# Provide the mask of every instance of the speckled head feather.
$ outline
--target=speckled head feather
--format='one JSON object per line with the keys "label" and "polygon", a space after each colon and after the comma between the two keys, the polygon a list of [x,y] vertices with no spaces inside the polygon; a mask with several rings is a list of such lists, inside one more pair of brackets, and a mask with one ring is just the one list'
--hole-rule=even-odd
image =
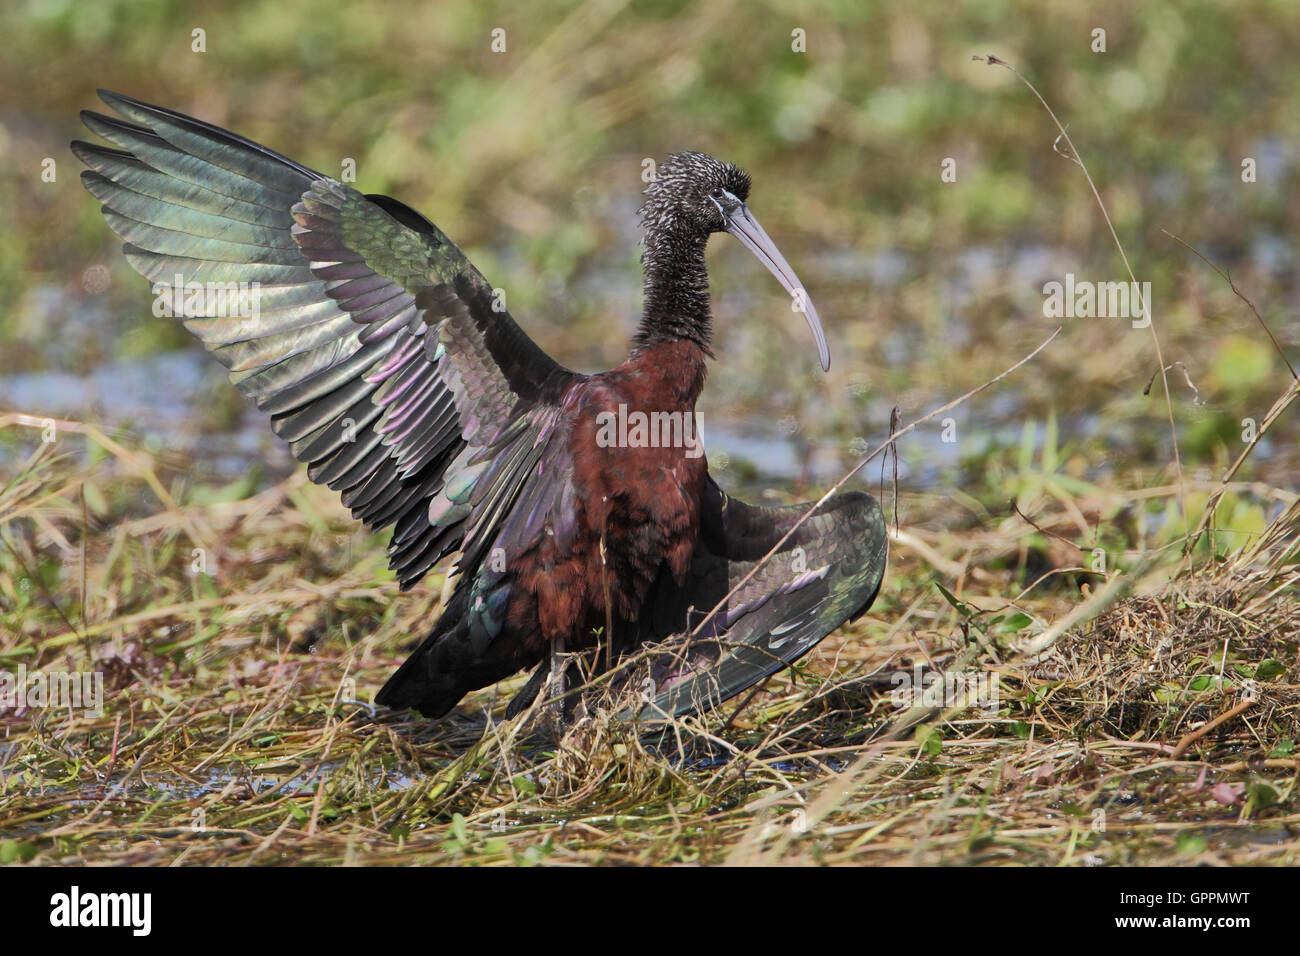
{"label": "speckled head feather", "polygon": [[647,233],[647,247],[655,234],[680,236],[693,234],[702,238],[725,227],[718,206],[708,198],[718,190],[726,190],[743,202],[747,199],[751,184],[749,174],[733,164],[726,163],[700,152],[685,151],[670,155],[657,169],[656,178],[645,190],[645,200],[640,210],[640,220]]}

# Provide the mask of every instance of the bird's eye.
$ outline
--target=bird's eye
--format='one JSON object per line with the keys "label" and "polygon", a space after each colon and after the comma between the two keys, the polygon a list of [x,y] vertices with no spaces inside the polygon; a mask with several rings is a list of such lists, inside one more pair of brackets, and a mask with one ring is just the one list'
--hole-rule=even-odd
{"label": "bird's eye", "polygon": [[719,188],[714,188],[710,194],[711,198],[719,200],[723,199],[724,191],[722,188],[718,187]]}

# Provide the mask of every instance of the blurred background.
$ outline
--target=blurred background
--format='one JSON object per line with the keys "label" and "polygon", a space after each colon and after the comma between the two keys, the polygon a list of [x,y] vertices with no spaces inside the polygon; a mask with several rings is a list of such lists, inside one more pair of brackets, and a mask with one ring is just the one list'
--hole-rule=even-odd
{"label": "blurred background", "polygon": [[[187,481],[255,488],[293,470],[288,454],[178,323],[153,317],[148,284],[128,268],[66,144],[89,136],[76,119],[102,86],[195,114],[336,176],[351,158],[361,190],[391,194],[421,210],[454,238],[496,286],[525,330],[562,363],[589,372],[620,362],[641,307],[637,212],[644,160],[690,147],[745,165],[755,180],[750,205],[796,269],[827,324],[835,361],[823,376],[805,325],[763,267],[727,236],[710,243],[717,357],[701,405],[711,468],[727,488],[768,496],[815,495],[885,437],[894,405],[905,423],[1000,372],[1064,323],[1062,336],[1030,365],[952,413],[948,435],[936,420],[900,442],[903,523],[974,526],[1020,502],[1119,487],[1158,523],[1170,501],[1136,494],[1175,480],[1166,409],[1151,337],[1122,319],[1044,317],[1044,282],[1128,278],[1081,168],[1052,148],[1058,133],[1043,107],[1012,72],[971,58],[996,53],[1033,82],[1067,127],[1100,192],[1139,281],[1149,281],[1165,361],[1184,363],[1169,376],[1184,472],[1191,483],[1216,481],[1242,448],[1243,418],[1259,422],[1291,381],[1287,366],[1229,285],[1163,231],[1173,232],[1231,274],[1297,364],[1300,360],[1297,269],[1300,7],[1291,2],[1092,4],[995,0],[975,4],[736,2],[424,3],[232,2],[207,9],[169,0],[11,0],[0,17],[0,316],[0,410],[90,421],[157,455]],[[1224,523],[1260,527],[1282,501],[1248,486],[1292,488],[1298,453],[1294,415],[1281,421],[1238,476],[1247,481]],[[0,474],[30,453],[34,433],[0,430]],[[871,487],[881,479],[875,463],[859,477]]]}

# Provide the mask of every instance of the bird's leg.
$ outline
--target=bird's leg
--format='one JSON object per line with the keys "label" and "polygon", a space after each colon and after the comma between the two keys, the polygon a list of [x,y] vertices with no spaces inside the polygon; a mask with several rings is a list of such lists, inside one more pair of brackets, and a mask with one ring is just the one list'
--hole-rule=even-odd
{"label": "bird's leg", "polygon": [[534,702],[542,688],[546,687],[547,706],[552,709],[552,717],[558,727],[562,727],[572,712],[572,703],[566,698],[569,688],[568,669],[565,665],[565,643],[560,637],[552,645],[550,654],[541,661],[524,686],[507,705],[505,715],[507,719],[513,718],[524,711]]}
{"label": "bird's leg", "polygon": [[563,637],[557,637],[552,644],[550,663],[551,685],[548,694],[551,704],[555,710],[555,717],[559,725],[563,725],[564,708],[568,682],[566,663],[564,659],[565,645]]}

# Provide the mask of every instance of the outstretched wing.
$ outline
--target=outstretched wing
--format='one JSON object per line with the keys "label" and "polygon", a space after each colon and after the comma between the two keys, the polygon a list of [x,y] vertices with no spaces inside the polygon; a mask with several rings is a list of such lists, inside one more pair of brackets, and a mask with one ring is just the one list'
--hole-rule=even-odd
{"label": "outstretched wing", "polygon": [[[840,625],[857,618],[870,607],[880,587],[887,559],[887,531],[879,505],[871,495],[857,491],[834,496],[803,523],[765,564],[763,558],[811,507],[812,503],[773,508],[756,507],[728,496],[710,478],[703,507],[700,536],[688,583],[663,600],[654,618],[642,621],[642,639],[665,641],[669,647],[650,664],[656,695],[639,712],[644,720],[708,710],[795,661]],[[684,640],[669,633],[684,620],[687,633],[700,632]]]}
{"label": "outstretched wing", "polygon": [[[442,513],[440,522],[430,521],[430,506],[454,487],[465,462],[466,438],[479,447],[496,445],[492,434],[559,394],[571,374],[548,357],[493,300],[488,282],[441,231],[417,212],[389,197],[369,196],[232,133],[170,110],[101,90],[100,96],[125,119],[84,112],[85,126],[121,149],[74,141],[71,149],[90,168],[81,174],[134,268],[152,282],[155,293],[229,370],[231,380],[264,411],[312,480],[337,490],[354,515],[374,530],[394,526],[389,563],[407,589],[442,557],[459,547],[468,515]],[[471,317],[443,336],[443,316],[459,309]],[[422,293],[440,305],[432,312],[415,302]]]}

